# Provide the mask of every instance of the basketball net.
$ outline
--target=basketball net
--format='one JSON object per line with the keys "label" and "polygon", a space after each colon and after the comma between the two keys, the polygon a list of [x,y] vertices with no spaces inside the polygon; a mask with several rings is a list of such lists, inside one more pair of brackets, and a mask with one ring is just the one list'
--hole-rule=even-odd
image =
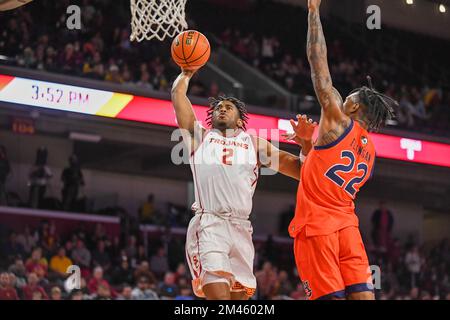
{"label": "basketball net", "polygon": [[132,30],[130,37],[131,42],[135,40],[139,42],[143,40],[150,40],[154,38],[163,41],[166,36],[172,38],[188,27],[185,17],[185,10],[186,0],[131,0],[131,24]]}

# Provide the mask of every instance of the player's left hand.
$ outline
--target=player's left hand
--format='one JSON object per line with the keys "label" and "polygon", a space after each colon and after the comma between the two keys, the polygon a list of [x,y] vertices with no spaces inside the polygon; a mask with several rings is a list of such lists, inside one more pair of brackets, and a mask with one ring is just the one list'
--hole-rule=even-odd
{"label": "player's left hand", "polygon": [[282,137],[288,140],[292,140],[299,144],[300,144],[301,140],[306,141],[311,141],[314,131],[318,124],[311,119],[310,119],[305,115],[297,115],[297,123],[291,119],[290,122],[293,129],[295,133],[289,134],[283,134]]}

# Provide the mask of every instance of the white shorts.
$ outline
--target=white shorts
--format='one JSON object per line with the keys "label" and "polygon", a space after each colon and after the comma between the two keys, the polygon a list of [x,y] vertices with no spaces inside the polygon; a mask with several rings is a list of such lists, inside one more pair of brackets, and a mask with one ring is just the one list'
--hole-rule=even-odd
{"label": "white shorts", "polygon": [[[196,214],[191,220],[187,230],[186,251],[186,257],[193,280],[192,282],[194,294],[199,297],[205,297],[201,286],[205,284],[204,277],[206,273],[221,277],[228,280],[230,284],[231,291],[245,291],[249,297],[254,294],[256,287],[256,279],[253,273],[254,249],[252,238],[253,229],[249,220],[240,221],[224,219],[213,214],[205,213],[203,214]],[[211,279],[215,277],[207,277]]]}

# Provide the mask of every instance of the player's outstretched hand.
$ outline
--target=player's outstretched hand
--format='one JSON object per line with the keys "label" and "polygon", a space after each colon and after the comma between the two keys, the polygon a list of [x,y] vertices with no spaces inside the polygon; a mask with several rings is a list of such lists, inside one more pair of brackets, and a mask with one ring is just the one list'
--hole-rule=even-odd
{"label": "player's outstretched hand", "polygon": [[312,11],[318,10],[320,6],[321,2],[321,0],[308,0],[308,9]]}
{"label": "player's outstretched hand", "polygon": [[311,141],[314,131],[318,124],[311,119],[310,119],[305,115],[297,115],[297,123],[291,119],[290,122],[293,129],[295,133],[289,134],[283,134],[282,137],[288,140],[292,140],[299,144],[301,143],[301,140],[306,141]]}
{"label": "player's outstretched hand", "polygon": [[192,77],[199,68],[191,69],[187,69],[181,68],[182,74],[189,77],[189,78],[193,78]]}

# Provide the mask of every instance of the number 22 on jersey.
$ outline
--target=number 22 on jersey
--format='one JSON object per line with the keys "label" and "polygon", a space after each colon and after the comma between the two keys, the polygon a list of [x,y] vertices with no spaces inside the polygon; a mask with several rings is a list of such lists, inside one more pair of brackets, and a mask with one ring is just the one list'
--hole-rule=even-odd
{"label": "number 22 on jersey", "polygon": [[[353,178],[347,176],[353,171],[355,164],[355,156],[353,152],[348,150],[341,151],[341,159],[348,159],[350,160],[349,164],[336,164],[331,167],[326,171],[325,176],[342,188],[349,194],[354,197],[356,193],[355,185],[360,184],[365,178],[368,172],[368,167],[366,163],[362,162],[357,164],[357,172],[358,176],[351,175]],[[351,179],[348,181],[346,180]]]}

